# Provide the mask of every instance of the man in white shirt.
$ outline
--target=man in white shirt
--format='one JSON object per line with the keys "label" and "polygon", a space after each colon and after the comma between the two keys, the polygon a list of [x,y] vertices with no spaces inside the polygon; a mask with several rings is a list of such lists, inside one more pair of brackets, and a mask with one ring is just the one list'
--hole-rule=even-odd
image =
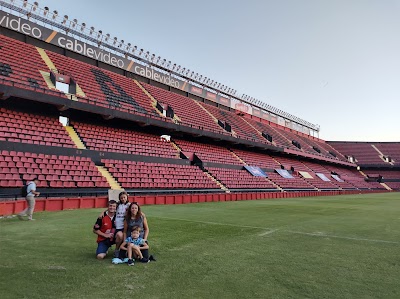
{"label": "man in white shirt", "polygon": [[35,205],[35,196],[39,196],[40,194],[41,193],[36,191],[36,186],[39,181],[38,178],[34,178],[33,180],[27,183],[27,192],[26,199],[28,206],[25,210],[18,214],[19,220],[23,220],[22,216],[28,216],[28,220],[34,220],[32,217]]}

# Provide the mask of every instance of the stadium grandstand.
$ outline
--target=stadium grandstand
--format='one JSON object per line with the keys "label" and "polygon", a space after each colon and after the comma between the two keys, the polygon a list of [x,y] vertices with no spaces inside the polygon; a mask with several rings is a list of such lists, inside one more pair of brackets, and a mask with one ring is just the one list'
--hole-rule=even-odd
{"label": "stadium grandstand", "polygon": [[236,91],[134,47],[70,19],[26,1],[0,1],[0,196],[2,201],[20,199],[20,187],[37,175],[42,198],[61,197],[93,197],[106,195],[110,189],[118,190],[123,189],[137,196],[151,195],[162,196],[174,194],[239,194],[244,198],[254,198],[245,194],[268,193],[294,197],[306,194],[336,194],[400,190],[400,142],[331,142],[320,139],[318,126],[245,95],[237,95]]}

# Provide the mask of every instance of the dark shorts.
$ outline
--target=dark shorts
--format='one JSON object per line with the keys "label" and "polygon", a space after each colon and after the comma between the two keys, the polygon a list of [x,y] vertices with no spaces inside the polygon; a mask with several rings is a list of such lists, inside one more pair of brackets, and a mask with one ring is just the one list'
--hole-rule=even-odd
{"label": "dark shorts", "polygon": [[107,253],[108,249],[115,243],[112,242],[108,239],[105,240],[100,242],[99,241],[96,251],[96,255],[104,253],[104,254]]}
{"label": "dark shorts", "polygon": [[[128,256],[127,251],[121,249],[119,253],[119,258],[122,259],[127,258]],[[143,257],[148,258],[148,249],[141,249],[141,250]],[[146,244],[148,244],[148,241],[145,241]],[[142,244],[141,246],[143,246]]]}

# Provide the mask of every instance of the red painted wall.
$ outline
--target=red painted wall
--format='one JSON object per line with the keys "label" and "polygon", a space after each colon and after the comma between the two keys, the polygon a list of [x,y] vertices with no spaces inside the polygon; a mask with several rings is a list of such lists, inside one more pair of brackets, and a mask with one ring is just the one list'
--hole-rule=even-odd
{"label": "red painted wall", "polygon": [[[361,191],[353,190],[351,191],[320,191],[322,192],[306,191],[289,193],[285,192],[279,192],[231,193],[203,194],[190,194],[147,196],[130,196],[130,201],[136,201],[141,205],[180,204],[204,202],[231,201],[264,199],[281,198],[291,198],[313,196],[330,196],[346,194],[377,193],[388,192],[386,191]],[[55,211],[90,208],[95,208],[106,207],[108,198],[106,197],[84,197],[80,198],[64,198],[36,199],[35,212],[46,211]],[[26,200],[18,200],[16,201],[6,201],[0,202],[0,216],[4,216],[16,214],[26,208]]]}

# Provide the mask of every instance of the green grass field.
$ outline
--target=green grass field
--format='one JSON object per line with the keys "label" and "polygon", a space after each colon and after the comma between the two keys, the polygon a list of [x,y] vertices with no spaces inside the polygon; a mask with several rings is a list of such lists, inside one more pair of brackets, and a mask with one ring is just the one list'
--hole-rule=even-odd
{"label": "green grass field", "polygon": [[141,298],[400,298],[400,193],[362,195],[192,204],[171,206],[144,206],[143,210],[148,218],[150,229],[149,242],[153,253],[157,256],[157,262],[129,267],[125,264],[112,266],[110,257],[103,261],[96,260],[94,254],[96,245],[92,227],[100,210],[78,210],[35,214],[36,222],[20,221],[16,218],[0,220],[0,298],[133,298],[137,296]]}

